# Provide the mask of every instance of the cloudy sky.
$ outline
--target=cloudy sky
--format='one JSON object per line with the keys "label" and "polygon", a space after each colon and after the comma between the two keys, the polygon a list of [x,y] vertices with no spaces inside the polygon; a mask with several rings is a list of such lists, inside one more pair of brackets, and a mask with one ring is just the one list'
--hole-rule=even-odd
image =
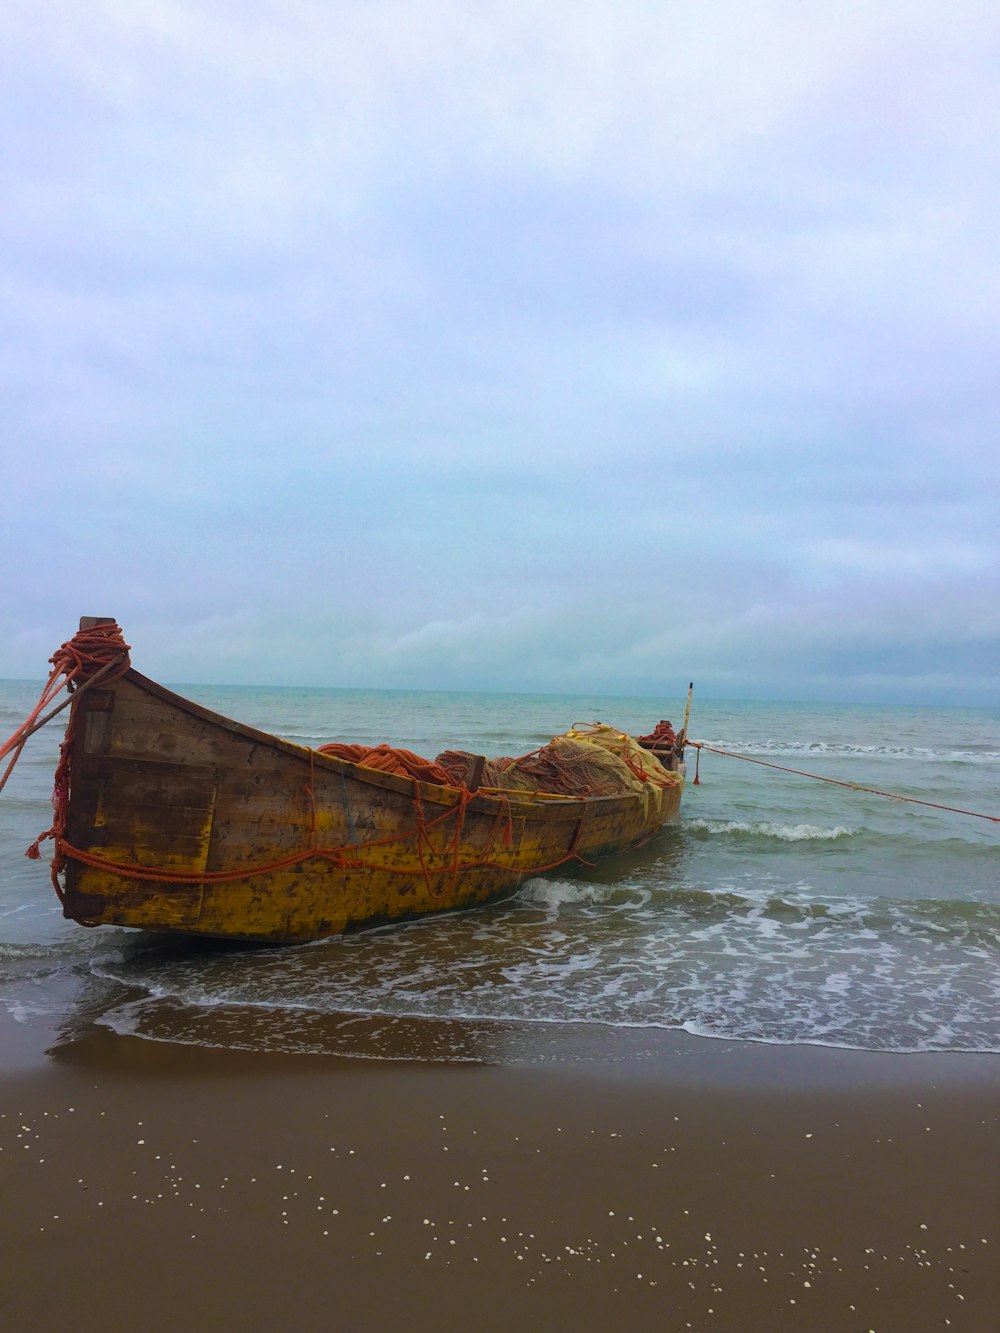
{"label": "cloudy sky", "polygon": [[36,677],[82,613],[117,617],[140,669],[163,680],[680,694],[692,676],[705,696],[993,703],[1000,658],[1000,10],[994,0],[493,0],[6,0],[0,15],[0,463],[0,677]]}

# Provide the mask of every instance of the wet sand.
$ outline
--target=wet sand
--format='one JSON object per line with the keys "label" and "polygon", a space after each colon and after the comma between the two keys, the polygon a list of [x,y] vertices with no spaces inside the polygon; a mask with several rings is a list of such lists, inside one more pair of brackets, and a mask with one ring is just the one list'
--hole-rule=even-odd
{"label": "wet sand", "polygon": [[994,1329],[1000,1306],[1000,1058],[983,1056],[881,1056],[804,1047],[773,1048],[672,1037],[653,1058],[488,1066],[260,1055],[160,1044],[90,1028],[43,1051],[41,1035],[7,1022],[0,1030],[5,1072],[0,1078],[0,1259],[6,1327],[22,1329],[199,1329],[492,1330],[536,1329],[901,1331]]}

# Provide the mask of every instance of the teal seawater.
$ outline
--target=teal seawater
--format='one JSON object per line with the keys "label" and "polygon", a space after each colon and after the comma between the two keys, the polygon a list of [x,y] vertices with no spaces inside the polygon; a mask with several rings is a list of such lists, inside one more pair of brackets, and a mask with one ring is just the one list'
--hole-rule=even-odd
{"label": "teal seawater", "polygon": [[[32,740],[0,801],[0,997],[21,1020],[70,1024],[88,1019],[153,1039],[262,1048],[372,1054],[380,1050],[424,1058],[467,1058],[468,1035],[527,1025],[552,1033],[584,1024],[615,1032],[673,1029],[732,1039],[781,1043],[806,1042],[878,1050],[1000,1051],[1000,823],[858,792],[734,759],[703,755],[699,785],[687,785],[680,821],[639,852],[589,869],[532,880],[513,900],[488,909],[306,946],[268,950],[223,948],[114,930],[85,931],[61,919],[44,866],[23,859],[24,848],[50,820],[49,794],[60,730],[55,723]],[[988,710],[696,701],[690,735],[744,756],[975,812],[1000,815],[1000,713]],[[661,718],[682,719],[683,693],[658,699],[423,692],[182,686],[180,691],[218,711],[300,743],[385,740],[430,756],[453,746],[493,755],[524,753],[576,722],[600,720],[640,733]],[[0,736],[11,732],[38,697],[35,684],[0,681]]]}

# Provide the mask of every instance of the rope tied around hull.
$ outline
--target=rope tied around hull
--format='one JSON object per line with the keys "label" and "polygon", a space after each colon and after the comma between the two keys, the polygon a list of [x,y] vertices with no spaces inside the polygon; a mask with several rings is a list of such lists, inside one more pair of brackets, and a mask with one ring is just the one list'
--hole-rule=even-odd
{"label": "rope tied around hull", "polygon": [[[5,786],[29,738],[88,689],[101,681],[110,681],[123,674],[130,668],[129,648],[116,622],[108,620],[81,628],[75,636],[61,645],[49,660],[52,668],[38,701],[25,720],[0,747],[0,760],[11,757],[0,778],[0,792]],[[64,837],[70,794],[70,763],[74,734],[74,716],[71,712],[68,726],[60,747],[52,794],[53,822],[49,829],[40,834],[24,853],[31,860],[41,859],[40,844],[48,838],[54,839],[55,849],[50,869],[51,883],[60,902],[64,904],[64,894],[59,876],[65,864]],[[44,711],[63,689],[68,696],[43,716]],[[82,926],[98,924],[83,918],[76,918]]]}
{"label": "rope tied around hull", "polygon": [[[38,701],[25,720],[0,747],[0,761],[12,756],[0,779],[1,792],[30,737],[73,701],[73,697],[101,680],[111,680],[130,669],[129,645],[125,642],[120,627],[114,621],[108,621],[81,630],[71,639],[61,645],[49,660],[52,668]],[[43,712],[64,688],[68,697],[43,717]]]}
{"label": "rope tied around hull", "polygon": [[[35,706],[17,729],[0,746],[0,760],[13,756],[0,778],[0,793],[10,776],[27,740],[73,701],[71,697],[101,680],[112,680],[129,669],[128,646],[115,622],[108,622],[82,630],[54,651],[49,659],[52,669]],[[45,716],[41,715],[62,688],[70,695]]]}
{"label": "rope tied around hull", "polygon": [[[81,630],[70,640],[61,645],[51,657],[52,670],[36,705],[25,721],[0,749],[0,760],[12,752],[12,757],[0,780],[1,791],[20,755],[28,738],[87,689],[101,680],[112,680],[130,668],[129,648],[118,625],[108,621]],[[54,817],[52,826],[40,835],[24,854],[31,859],[40,859],[40,842],[50,837],[59,840],[64,830],[69,797],[70,779],[70,758],[74,728],[72,718],[61,744],[52,797]],[[64,688],[69,696],[42,718],[41,713]],[[63,861],[57,856],[53,863],[53,883]]]}
{"label": "rope tied around hull", "polygon": [[[152,884],[220,886],[274,874],[317,859],[340,871],[369,871],[423,881],[428,898],[439,902],[453,892],[463,872],[491,868],[521,878],[545,872],[572,861],[588,867],[594,864],[578,851],[583,819],[578,821],[568,850],[548,864],[524,865],[502,857],[514,844],[514,821],[508,796],[495,796],[497,807],[481,852],[469,847],[463,860],[463,839],[467,808],[477,794],[461,787],[454,803],[428,818],[419,779],[412,778],[414,825],[380,838],[358,841],[351,821],[352,842],[329,846],[321,841],[317,806],[315,754],[324,750],[310,751],[308,777],[302,788],[307,810],[304,834],[308,845],[267,862],[221,870],[195,869],[176,870],[119,860],[75,847],[65,838],[62,828],[48,831],[55,841],[52,881],[61,902],[65,898],[57,877],[68,859],[94,870]],[[408,845],[414,849],[410,863],[392,865],[377,855],[377,851]],[[97,921],[74,917],[80,925],[97,926]],[[444,827],[450,819],[455,822],[449,831]],[[431,835],[439,831],[437,847]],[[38,853],[38,843],[26,854]]]}

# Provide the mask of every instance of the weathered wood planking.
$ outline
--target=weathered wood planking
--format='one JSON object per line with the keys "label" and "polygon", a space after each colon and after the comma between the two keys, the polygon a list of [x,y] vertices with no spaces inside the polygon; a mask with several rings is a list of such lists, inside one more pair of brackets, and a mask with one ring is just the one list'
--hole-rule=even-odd
{"label": "weathered wood planking", "polygon": [[[465,793],[372,770],[280,740],[213,713],[129,670],[109,685],[83,693],[73,707],[72,783],[67,828],[65,915],[102,923],[272,941],[311,939],[359,927],[482,904],[511,894],[527,874],[563,861],[571,853],[588,860],[622,851],[645,841],[679,806],[682,785],[651,788],[646,800],[636,796],[557,798],[536,794]],[[143,879],[112,863],[182,876],[181,883]],[[101,858],[100,866],[75,860],[73,851]],[[221,882],[205,877],[220,872],[238,876]]]}

